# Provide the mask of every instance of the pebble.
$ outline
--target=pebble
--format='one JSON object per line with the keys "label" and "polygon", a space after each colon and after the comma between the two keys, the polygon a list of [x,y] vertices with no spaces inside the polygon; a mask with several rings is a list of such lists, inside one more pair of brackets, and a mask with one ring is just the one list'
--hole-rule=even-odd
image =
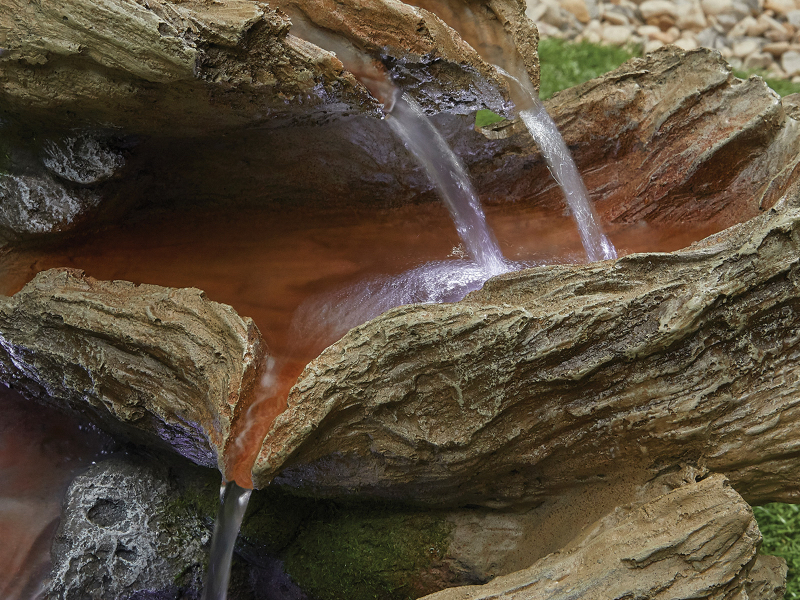
{"label": "pebble", "polygon": [[639,5],[639,9],[643,17],[646,21],[652,18],[656,18],[664,16],[668,16],[677,20],[678,14],[677,7],[671,0],[646,0]]}
{"label": "pebble", "polygon": [[733,67],[754,71],[764,71],[771,76],[800,80],[800,0],[527,0],[526,14],[537,24],[541,38],[555,37],[621,46],[630,43],[642,44],[645,52],[651,52],[667,44],[673,44],[687,51],[701,46],[717,50]]}
{"label": "pebble", "polygon": [[788,50],[781,56],[781,67],[788,77],[792,77],[800,75],[800,52],[793,50]]}
{"label": "pebble", "polygon": [[792,0],[764,0],[764,10],[771,10],[780,15],[785,15],[791,11],[796,9],[795,2]]}
{"label": "pebble", "polygon": [[621,25],[609,25],[604,26],[601,35],[602,40],[613,45],[623,45],[629,41],[632,34],[632,30],[629,26]]}

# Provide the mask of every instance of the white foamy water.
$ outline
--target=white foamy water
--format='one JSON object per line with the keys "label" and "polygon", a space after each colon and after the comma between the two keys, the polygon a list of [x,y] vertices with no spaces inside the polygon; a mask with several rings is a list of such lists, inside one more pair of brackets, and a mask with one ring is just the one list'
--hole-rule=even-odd
{"label": "white foamy water", "polygon": [[481,205],[462,164],[416,102],[407,95],[397,97],[386,120],[427,173],[448,208],[466,250],[479,266],[491,276],[507,272],[509,268],[495,239],[487,224]]}
{"label": "white foamy water", "polygon": [[221,504],[215,522],[211,545],[209,567],[206,583],[202,596],[202,600],[226,600],[233,550],[251,494],[252,490],[242,488],[233,482],[229,482],[221,488]]}
{"label": "white foamy water", "polygon": [[589,195],[578,169],[556,125],[542,104],[535,89],[526,80],[515,77],[499,67],[495,67],[515,85],[526,100],[530,99],[530,106],[519,111],[519,115],[542,153],[550,172],[563,191],[568,206],[576,222],[584,249],[590,262],[617,258],[617,252],[613,245],[603,232],[589,199]]}
{"label": "white foamy water", "polygon": [[[456,259],[430,262],[395,276],[384,276],[371,279],[307,300],[296,311],[292,323],[291,338],[301,343],[324,347],[338,340],[349,330],[370,320],[395,307],[408,304],[456,302],[462,299],[470,292],[481,288],[488,279],[497,274],[470,260]],[[503,260],[504,272],[535,266],[531,263],[517,263]]]}

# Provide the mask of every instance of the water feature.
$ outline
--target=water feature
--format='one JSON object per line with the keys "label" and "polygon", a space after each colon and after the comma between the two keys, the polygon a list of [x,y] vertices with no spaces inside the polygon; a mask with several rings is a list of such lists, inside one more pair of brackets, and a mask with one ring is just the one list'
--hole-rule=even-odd
{"label": "water feature", "polygon": [[220,504],[213,531],[206,584],[202,596],[202,600],[226,600],[232,557],[234,546],[252,491],[240,487],[234,482],[229,482],[220,487]]}
{"label": "water feature", "polygon": [[590,262],[616,258],[617,254],[613,245],[603,232],[578,169],[558,129],[539,99],[537,91],[531,83],[524,61],[511,37],[500,20],[486,7],[475,5],[475,9],[465,2],[448,2],[441,0],[411,0],[410,3],[433,12],[459,33],[478,53],[487,63],[492,64],[509,81],[511,98],[519,115],[539,148],[552,175],[563,191],[567,204],[577,225],[587,258]]}
{"label": "water feature", "polygon": [[425,170],[448,209],[467,252],[488,276],[500,274],[510,269],[503,256],[493,234],[489,228],[479,200],[461,162],[416,102],[407,93],[395,99],[391,110],[386,117],[386,121]]}
{"label": "water feature", "polygon": [[516,90],[515,96],[518,100],[519,115],[542,153],[550,172],[563,191],[567,204],[576,223],[587,257],[590,262],[617,258],[617,252],[613,245],[603,232],[589,198],[588,192],[575,163],[556,125],[538,98],[538,94],[528,80],[514,76],[500,67],[496,67],[509,81]]}
{"label": "water feature", "polygon": [[[387,121],[431,179],[448,209],[460,238],[472,261],[460,259],[433,263],[411,270],[378,286],[363,283],[340,292],[338,303],[305,304],[295,316],[292,340],[306,346],[314,338],[317,346],[326,346],[354,327],[393,307],[412,302],[458,301],[470,291],[477,289],[489,278],[511,270],[513,265],[505,260],[495,238],[487,224],[481,205],[462,164],[417,103],[407,95],[401,95],[374,69],[370,80],[372,86],[378,85],[391,100]],[[294,378],[284,375],[288,366],[270,357],[256,399],[242,418],[230,452],[226,458],[232,480],[228,484],[214,531],[208,579],[203,600],[224,599],[233,547],[249,496],[236,482],[250,484],[249,473],[260,445],[277,413],[272,409],[284,392],[278,382]]]}

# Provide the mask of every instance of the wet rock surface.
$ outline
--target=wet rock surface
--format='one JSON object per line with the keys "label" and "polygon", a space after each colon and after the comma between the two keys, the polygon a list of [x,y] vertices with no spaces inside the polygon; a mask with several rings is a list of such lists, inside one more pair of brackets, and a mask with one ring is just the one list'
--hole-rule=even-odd
{"label": "wet rock surface", "polygon": [[[0,139],[22,140],[31,148],[26,157],[0,151],[0,171],[12,177],[29,177],[45,167],[70,181],[89,186],[96,201],[88,207],[93,223],[112,221],[132,209],[180,202],[231,205],[245,203],[302,202],[324,190],[341,201],[396,203],[430,187],[383,121],[383,107],[333,53],[303,38],[322,30],[346,41],[367,62],[380,61],[403,90],[417,99],[428,112],[461,115],[447,127],[466,127],[474,110],[486,107],[505,114],[510,109],[505,81],[452,29],[429,11],[396,2],[339,2],[334,10],[323,2],[280,2],[271,4],[237,0],[222,3],[114,0],[100,4],[76,0],[49,7],[8,0],[0,10]],[[503,23],[512,53],[516,44],[525,49],[526,69],[537,82],[536,30],[524,16],[524,4],[512,0],[494,0],[486,16]],[[100,164],[87,164],[83,140],[116,136],[122,151]],[[49,233],[74,228],[58,206],[51,206]],[[311,25],[294,24],[284,10],[304,15]],[[115,178],[103,176],[112,165]],[[17,202],[21,210],[31,210],[26,203]]]}
{"label": "wet rock surface", "polygon": [[585,483],[630,477],[642,484],[662,470],[684,463],[729,475],[735,488],[750,502],[793,501],[798,494],[792,438],[796,416],[794,386],[782,384],[795,378],[797,238],[800,218],[796,204],[788,201],[759,217],[673,254],[633,255],[615,261],[581,266],[552,266],[497,277],[456,305],[399,307],[347,334],[308,366],[289,396],[289,409],[276,420],[253,470],[257,487],[272,479],[317,494],[349,494],[412,498],[425,503],[535,504]]}
{"label": "wet rock surface", "polygon": [[43,272],[14,297],[0,299],[0,328],[3,332],[0,365],[3,381],[28,397],[84,414],[112,432],[137,441],[167,447],[203,466],[220,466],[235,415],[247,406],[248,396],[265,361],[265,347],[252,320],[240,318],[230,307],[207,300],[199,289],[173,289],[115,281],[97,281],[78,271],[64,269]]}
{"label": "wet rock surface", "polygon": [[[775,203],[795,182],[800,143],[797,120],[788,115],[779,97],[758,79],[739,80],[718,54],[705,49],[686,52],[669,47],[628,62],[608,74],[559,93],[544,103],[562,134],[579,167],[596,208],[606,223],[635,225],[645,229],[653,223],[695,224],[714,220],[724,227],[750,219]],[[515,172],[505,197],[520,197],[544,206],[556,206],[562,202],[561,193],[552,183],[543,161],[535,150],[523,150],[517,155],[507,154],[504,166],[498,171],[496,159],[476,160],[471,169],[480,189],[490,189],[489,204],[495,203],[506,172]],[[526,134],[513,119],[486,129],[487,135],[505,135],[506,144],[521,144]]]}

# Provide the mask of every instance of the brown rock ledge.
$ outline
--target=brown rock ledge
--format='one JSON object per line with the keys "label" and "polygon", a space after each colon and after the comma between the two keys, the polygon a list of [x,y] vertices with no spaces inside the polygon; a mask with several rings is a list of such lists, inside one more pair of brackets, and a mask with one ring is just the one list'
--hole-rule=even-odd
{"label": "brown rock ledge", "polygon": [[15,296],[0,299],[0,378],[24,395],[87,415],[110,431],[120,433],[136,441],[168,447],[201,465],[222,468],[221,458],[236,414],[243,409],[265,359],[266,350],[256,326],[249,318],[241,318],[228,306],[207,300],[199,289],[175,289],[117,281],[98,281],[76,270],[55,269],[43,272]]}
{"label": "brown rock ledge", "polygon": [[691,599],[710,598],[769,598],[761,595],[747,596],[748,575],[755,560],[761,537],[751,509],[721,476],[714,475],[702,481],[684,486],[643,504],[623,507],[594,524],[575,545],[546,557],[526,569],[497,578],[485,585],[453,588],[425,596],[425,600],[477,600],[544,599],[548,600],[630,598],[644,599],[657,598]]}

